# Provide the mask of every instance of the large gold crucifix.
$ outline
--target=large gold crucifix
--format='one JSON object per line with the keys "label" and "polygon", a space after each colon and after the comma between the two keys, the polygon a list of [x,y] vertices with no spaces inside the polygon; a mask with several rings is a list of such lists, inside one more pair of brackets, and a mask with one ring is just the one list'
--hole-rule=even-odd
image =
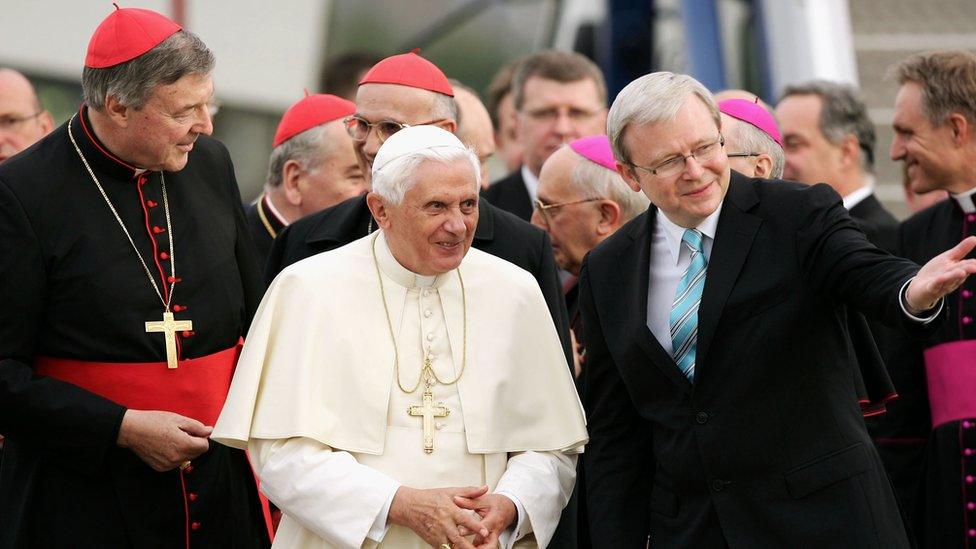
{"label": "large gold crucifix", "polygon": [[192,320],[184,320],[176,321],[172,312],[168,311],[164,311],[162,321],[149,321],[145,322],[145,332],[150,333],[161,332],[164,334],[167,359],[167,367],[170,369],[176,369],[178,365],[175,331],[192,330]]}
{"label": "large gold crucifix", "polygon": [[450,410],[442,403],[434,404],[431,388],[432,383],[429,377],[422,396],[424,403],[420,406],[408,406],[408,415],[423,418],[423,438],[424,452],[428,454],[433,453],[434,446],[433,437],[434,426],[433,425],[433,419],[446,417],[450,414]]}

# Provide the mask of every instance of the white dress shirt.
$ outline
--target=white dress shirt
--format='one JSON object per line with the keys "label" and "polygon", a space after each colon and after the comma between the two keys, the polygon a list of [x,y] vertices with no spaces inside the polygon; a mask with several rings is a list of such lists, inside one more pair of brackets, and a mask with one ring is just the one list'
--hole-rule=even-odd
{"label": "white dress shirt", "polygon": [[974,195],[976,195],[976,187],[959,194],[950,194],[951,197],[957,202],[964,213],[969,214],[976,213],[976,203],[974,203]]}
{"label": "white dress shirt", "polygon": [[523,180],[531,202],[534,206],[534,201],[537,199],[539,182],[538,177],[531,172],[527,166],[523,164],[520,169]]}

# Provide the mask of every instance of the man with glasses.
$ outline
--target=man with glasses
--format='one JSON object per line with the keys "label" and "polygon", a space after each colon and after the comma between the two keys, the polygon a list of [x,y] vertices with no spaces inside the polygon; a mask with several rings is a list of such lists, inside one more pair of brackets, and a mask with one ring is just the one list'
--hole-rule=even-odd
{"label": "man with glasses", "polygon": [[969,238],[922,267],[882,252],[869,243],[843,207],[839,195],[826,185],[800,186],[783,181],[748,178],[730,170],[720,130],[720,113],[707,89],[691,77],[661,72],[640,77],[622,90],[609,111],[608,128],[618,171],[633,191],[642,191],[654,205],[589,253],[580,271],[580,303],[587,351],[585,404],[591,440],[584,460],[589,520],[593,538],[608,547],[767,547],[909,547],[896,500],[860,414],[840,306],[845,304],[919,335],[935,329],[945,296],[976,270],[976,260],[962,260],[976,245],[976,237]]}
{"label": "man with glasses", "polygon": [[53,119],[50,113],[42,108],[35,91],[28,79],[20,73],[12,69],[0,68],[0,163],[27,148],[46,135],[54,128]]}
{"label": "man with glasses", "polygon": [[551,50],[529,55],[517,66],[512,85],[517,126],[517,138],[523,150],[523,165],[506,177],[492,184],[484,194],[493,204],[526,220],[531,219],[533,202],[537,197],[538,179],[542,166],[548,157],[562,145],[580,137],[603,133],[606,119],[606,85],[602,73],[592,61],[577,53]]}
{"label": "man with glasses", "polygon": [[[356,101],[357,112],[344,120],[364,174],[369,179],[373,161],[380,145],[389,137],[404,127],[419,125],[434,125],[453,132],[457,129],[457,117],[452,88],[442,71],[429,61],[412,52],[386,58],[371,69],[361,81]],[[538,281],[563,344],[569,368],[572,358],[566,308],[547,234],[529,224],[493,206],[485,199],[478,202],[480,214],[473,246],[517,265],[530,272]],[[357,197],[302,219],[286,228],[275,241],[268,260],[266,279],[267,284],[286,266],[312,255],[339,247],[375,231],[377,226],[367,207],[365,197]]]}

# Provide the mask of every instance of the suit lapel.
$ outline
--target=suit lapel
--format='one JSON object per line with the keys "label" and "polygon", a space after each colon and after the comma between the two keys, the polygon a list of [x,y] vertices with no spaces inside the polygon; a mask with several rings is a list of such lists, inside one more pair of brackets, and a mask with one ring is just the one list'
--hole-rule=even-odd
{"label": "suit lapel", "polygon": [[[629,228],[630,245],[621,250],[617,263],[622,284],[622,291],[617,295],[624,296],[623,306],[627,311],[626,326],[634,330],[633,339],[641,350],[660,371],[682,389],[690,389],[691,383],[647,327],[647,312],[649,273],[653,228],[655,224],[657,209],[653,206]],[[634,295],[638,296],[637,300],[625,298]]]}
{"label": "suit lapel", "polygon": [[706,281],[698,314],[699,322],[699,330],[696,361],[696,372],[701,372],[722,311],[747,257],[756,234],[762,222],[761,218],[747,212],[759,201],[749,179],[733,172],[716,231],[716,236],[708,262]]}

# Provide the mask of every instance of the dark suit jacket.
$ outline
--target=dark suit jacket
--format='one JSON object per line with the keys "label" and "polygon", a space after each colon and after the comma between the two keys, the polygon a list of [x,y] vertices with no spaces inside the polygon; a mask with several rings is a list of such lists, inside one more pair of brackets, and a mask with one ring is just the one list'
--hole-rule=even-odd
{"label": "dark suit jacket", "polygon": [[521,173],[521,167],[502,179],[498,180],[481,193],[483,197],[487,198],[494,206],[511,213],[527,221],[531,218],[533,211],[533,205]]}
{"label": "dark suit jacket", "polygon": [[906,329],[926,332],[932,328],[907,321],[900,308],[898,291],[919,267],[873,248],[850,218],[835,191],[824,185],[806,187],[782,181],[764,181],[733,174],[718,224],[699,313],[699,335],[694,385],[683,375],[646,326],[649,260],[656,210],[652,207],[590,252],[581,271],[580,302],[588,356],[585,400],[590,438],[584,462],[591,534],[599,547],[643,548],[649,535],[652,547],[903,547],[909,545],[896,502],[853,395],[852,354],[846,339],[842,303]]}
{"label": "dark suit jacket", "polygon": [[899,223],[895,217],[885,209],[875,195],[871,194],[849,210],[850,215],[861,227],[870,241],[880,248],[893,253],[897,252],[897,244]]}
{"label": "dark suit jacket", "polygon": [[274,238],[269,230],[265,225],[261,217],[264,216],[274,233],[279,234],[285,227],[272,212],[269,212],[264,202],[265,195],[261,194],[256,202],[244,206],[245,210],[245,218],[253,239],[259,260],[263,266],[267,258]]}
{"label": "dark suit jacket", "polygon": [[[506,260],[530,272],[537,279],[563,345],[569,367],[573,368],[566,305],[547,233],[493,206],[485,199],[479,201],[479,219],[474,238],[473,247]],[[305,217],[291,224],[275,239],[266,265],[265,276],[268,285],[282,269],[293,263],[316,254],[340,247],[366,235],[371,217],[364,196],[347,200],[333,207]]]}

